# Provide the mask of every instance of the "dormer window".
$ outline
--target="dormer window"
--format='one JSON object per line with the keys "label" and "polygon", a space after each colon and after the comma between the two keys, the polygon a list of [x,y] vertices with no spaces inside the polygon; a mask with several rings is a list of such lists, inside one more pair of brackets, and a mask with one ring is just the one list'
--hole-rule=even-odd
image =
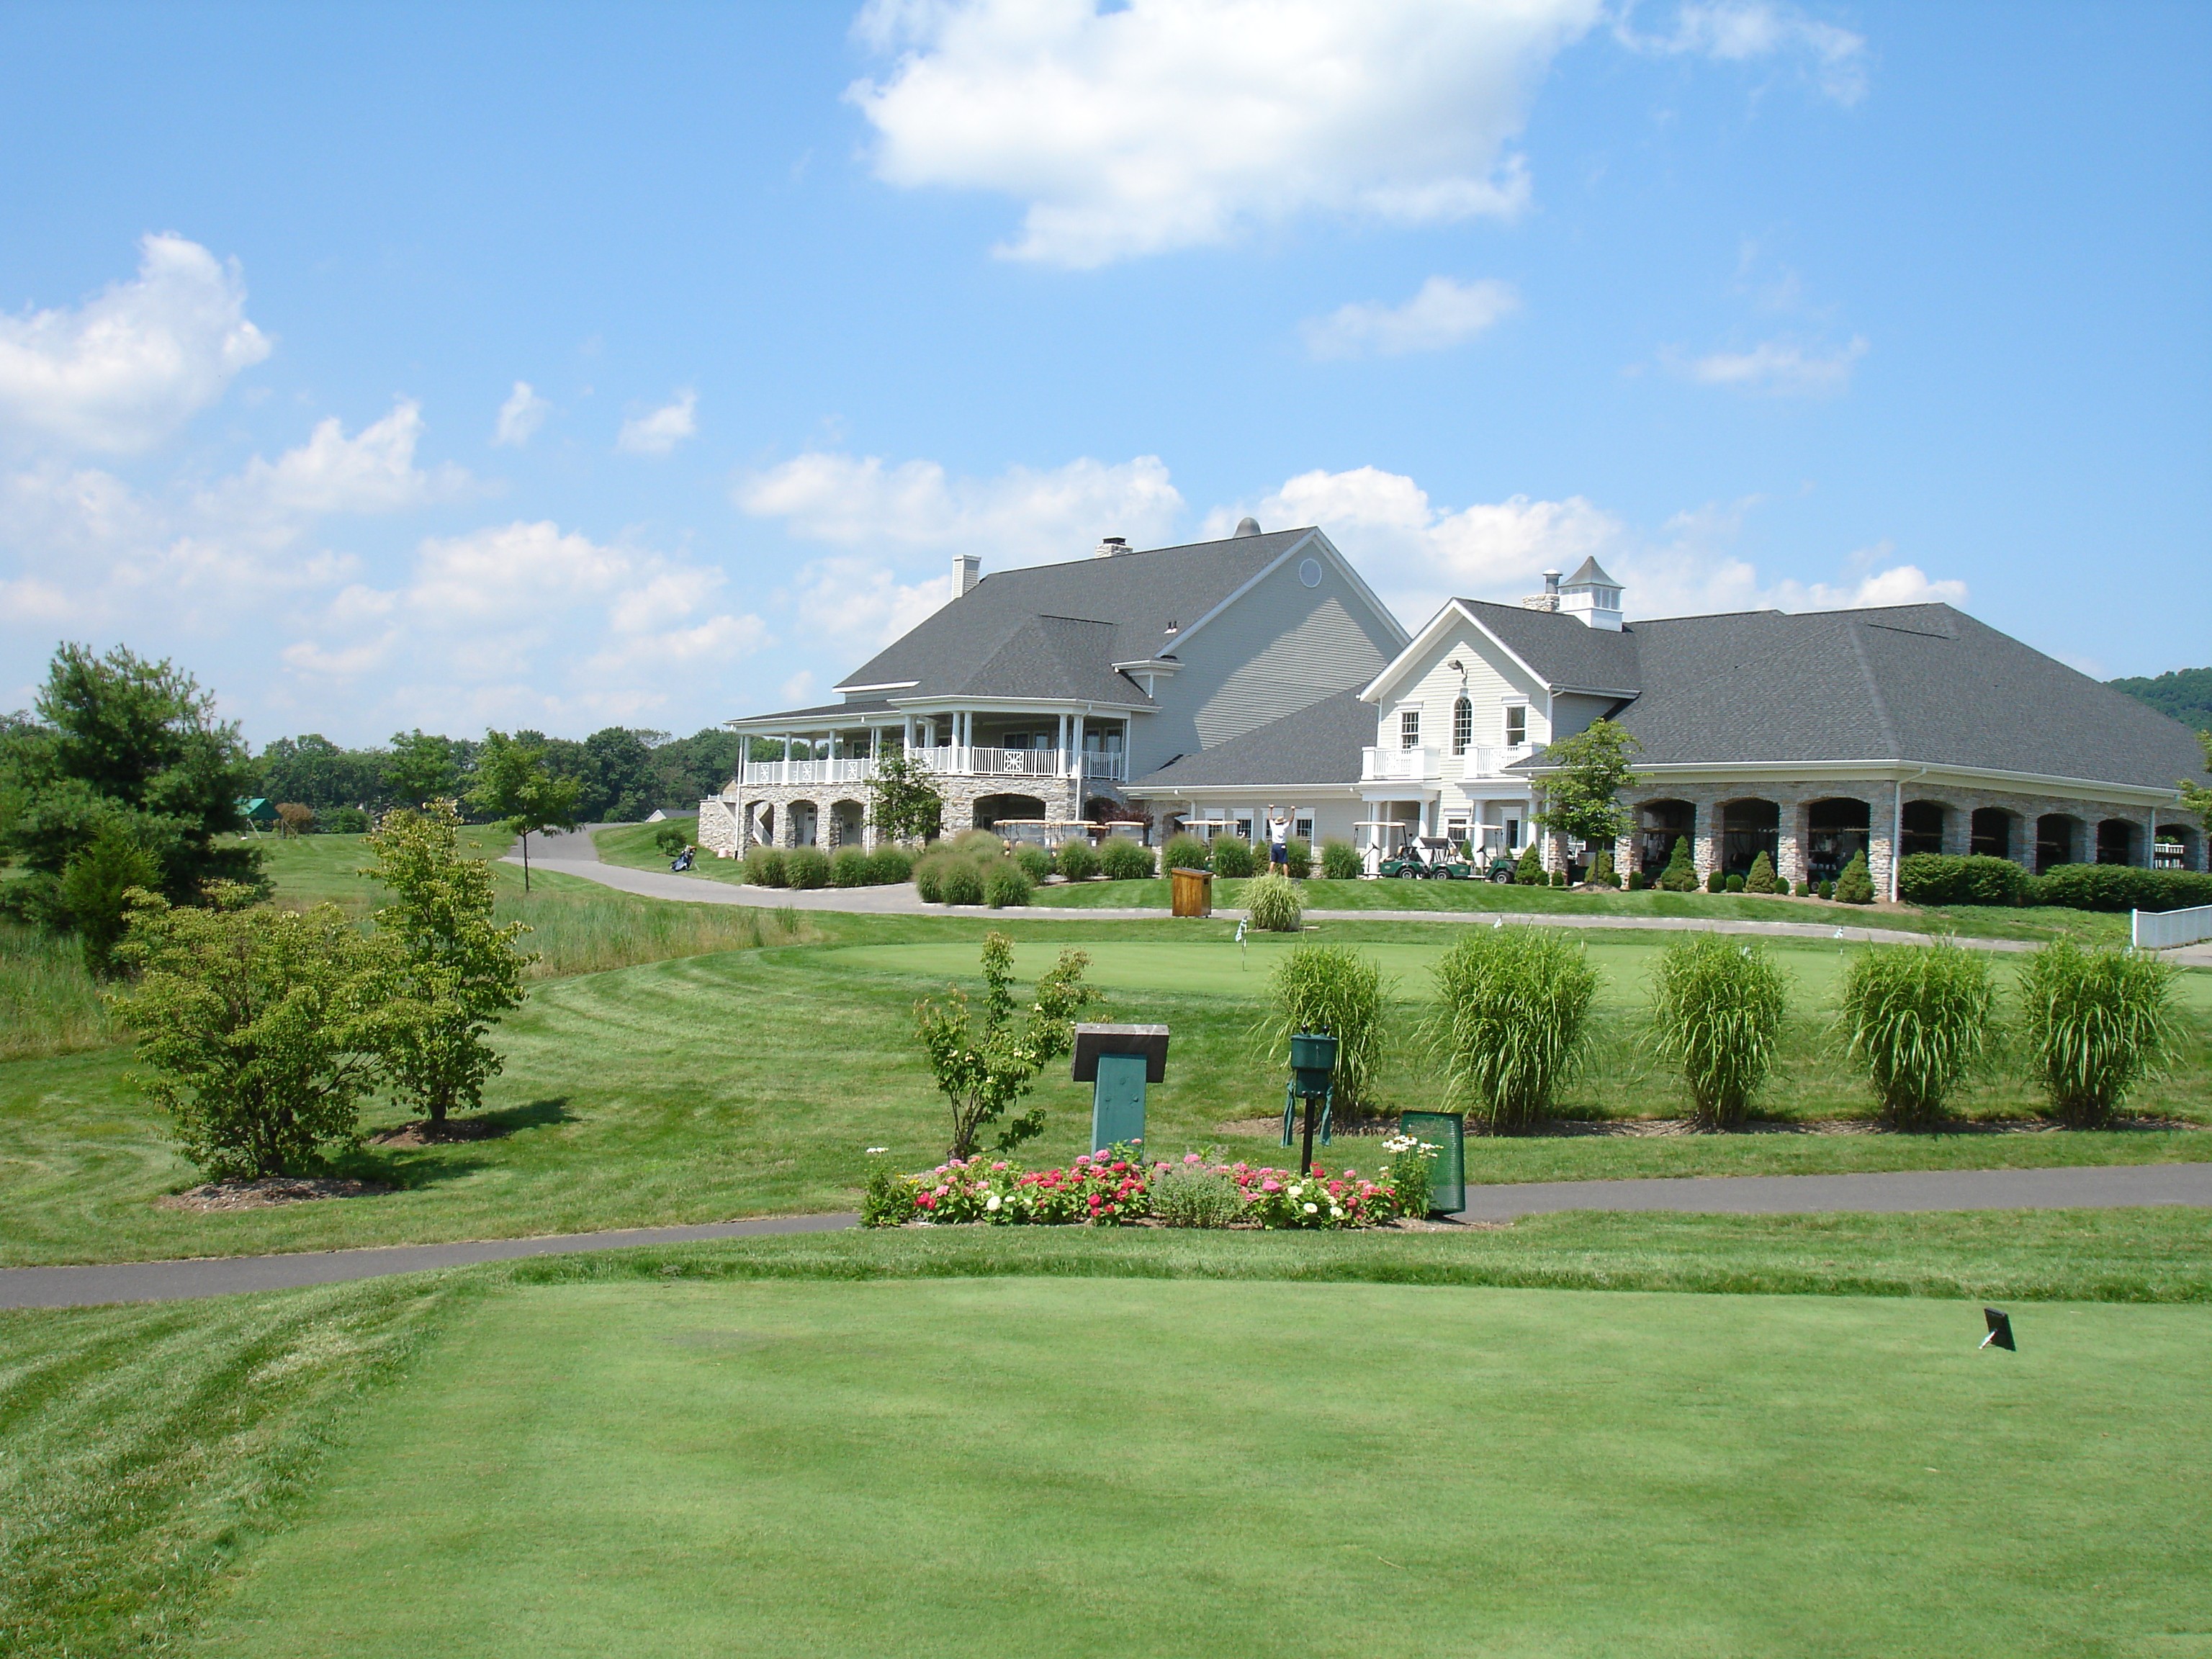
{"label": "dormer window", "polygon": [[1413,750],[1420,746],[1420,713],[1414,708],[1401,712],[1401,750]]}
{"label": "dormer window", "polygon": [[1524,706],[1508,705],[1504,711],[1504,741],[1507,747],[1524,746],[1528,743],[1527,726],[1528,708]]}
{"label": "dormer window", "polygon": [[1462,693],[1454,704],[1452,751],[1455,756],[1464,756],[1472,743],[1474,723],[1472,702],[1465,693]]}

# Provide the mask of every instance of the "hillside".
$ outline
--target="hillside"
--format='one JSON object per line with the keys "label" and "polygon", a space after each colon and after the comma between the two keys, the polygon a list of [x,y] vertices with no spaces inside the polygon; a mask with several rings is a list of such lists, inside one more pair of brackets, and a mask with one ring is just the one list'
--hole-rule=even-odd
{"label": "hillside", "polygon": [[2118,678],[2108,684],[2197,730],[2212,729],[2212,666],[2172,671],[2154,677]]}

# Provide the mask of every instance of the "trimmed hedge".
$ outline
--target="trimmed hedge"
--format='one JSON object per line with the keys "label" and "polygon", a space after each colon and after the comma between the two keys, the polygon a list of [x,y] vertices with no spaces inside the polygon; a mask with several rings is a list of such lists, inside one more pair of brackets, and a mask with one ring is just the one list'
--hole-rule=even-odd
{"label": "trimmed hedge", "polygon": [[2095,911],[2160,911],[2212,905],[2212,874],[2125,866],[2074,864],[2055,866],[2027,884],[2028,902]]}
{"label": "trimmed hedge", "polygon": [[2033,878],[2021,866],[2009,860],[1982,855],[1965,856],[1917,854],[1905,856],[1899,866],[1899,894],[1905,902],[1924,905],[1951,904],[2008,906],[2021,904]]}

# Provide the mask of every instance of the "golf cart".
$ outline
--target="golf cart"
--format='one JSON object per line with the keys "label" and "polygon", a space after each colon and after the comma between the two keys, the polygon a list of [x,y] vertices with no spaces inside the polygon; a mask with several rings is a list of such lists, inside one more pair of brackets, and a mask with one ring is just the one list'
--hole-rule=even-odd
{"label": "golf cart", "polygon": [[1406,846],[1396,856],[1382,860],[1378,873],[1386,878],[1476,880],[1478,873],[1474,866],[1462,856],[1459,844],[1449,837],[1421,836],[1409,838]]}

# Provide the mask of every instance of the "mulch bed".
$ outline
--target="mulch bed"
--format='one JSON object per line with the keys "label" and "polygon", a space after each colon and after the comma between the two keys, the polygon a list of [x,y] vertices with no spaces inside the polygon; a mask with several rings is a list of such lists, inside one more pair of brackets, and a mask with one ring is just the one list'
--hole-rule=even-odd
{"label": "mulch bed", "polygon": [[427,1119],[415,1121],[369,1135],[370,1143],[380,1146],[416,1147],[431,1145],[485,1140],[503,1138],[514,1132],[511,1125],[492,1120],[465,1118],[446,1120],[441,1125]]}
{"label": "mulch bed", "polygon": [[245,1210],[328,1199],[372,1196],[388,1193],[395,1189],[384,1184],[352,1179],[277,1177],[208,1182],[179,1194],[164,1195],[155,1201],[159,1207],[205,1213]]}

